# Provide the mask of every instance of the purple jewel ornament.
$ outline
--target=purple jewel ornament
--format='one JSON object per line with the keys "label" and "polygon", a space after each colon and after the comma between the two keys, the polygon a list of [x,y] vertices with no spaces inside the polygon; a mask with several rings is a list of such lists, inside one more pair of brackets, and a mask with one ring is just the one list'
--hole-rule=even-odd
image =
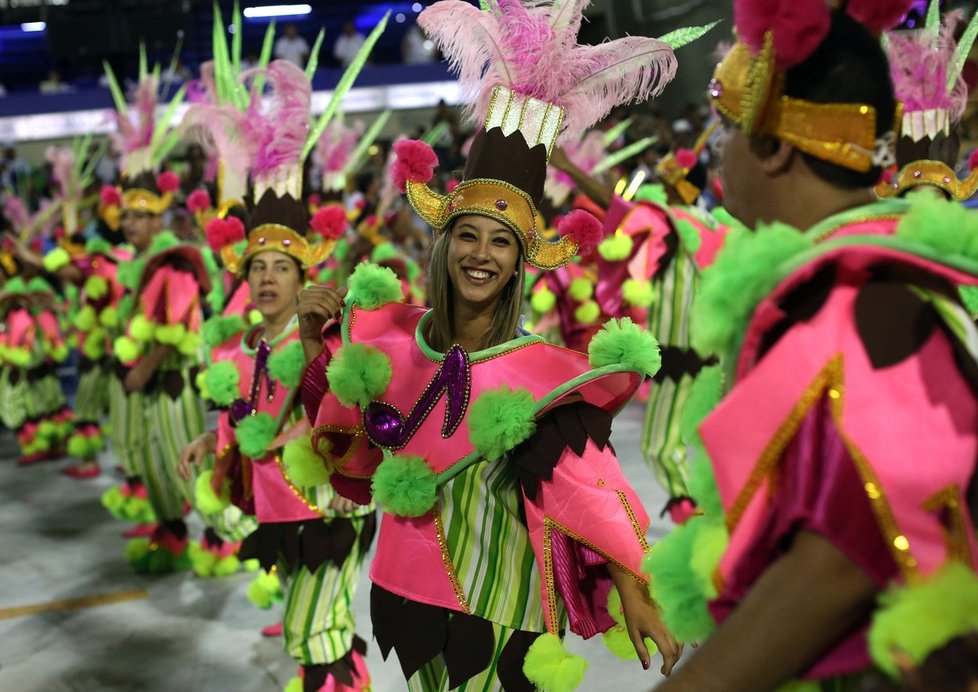
{"label": "purple jewel ornament", "polygon": [[240,398],[233,402],[229,411],[231,422],[235,425],[245,418],[256,412],[259,398],[262,378],[268,378],[270,391],[272,392],[272,382],[267,373],[267,363],[271,350],[271,346],[266,340],[262,339],[259,344],[256,351],[255,364],[249,401]]}
{"label": "purple jewel ornament", "polygon": [[447,353],[441,366],[416,403],[407,418],[403,419],[395,407],[385,402],[373,401],[364,409],[363,416],[364,427],[369,437],[376,445],[390,449],[401,449],[407,444],[424,422],[431,411],[444,394],[448,398],[441,433],[443,438],[451,437],[461,422],[467,409],[470,380],[470,370],[467,353],[457,344]]}
{"label": "purple jewel ornament", "polygon": [[495,200],[495,207],[500,211],[504,211],[508,208],[508,204],[506,200],[502,199]]}

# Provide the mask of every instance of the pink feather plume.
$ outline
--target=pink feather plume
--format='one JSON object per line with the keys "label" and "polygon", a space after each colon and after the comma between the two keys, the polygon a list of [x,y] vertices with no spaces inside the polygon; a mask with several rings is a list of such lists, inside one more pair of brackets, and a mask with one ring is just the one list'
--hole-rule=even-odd
{"label": "pink feather plume", "polygon": [[442,0],[425,9],[418,17],[418,24],[443,53],[457,72],[465,100],[469,105],[466,115],[476,126],[482,123],[488,111],[493,86],[502,85],[517,93],[561,106],[565,109],[565,128],[558,142],[574,141],[593,124],[608,114],[615,106],[656,96],[675,75],[677,63],[673,50],[665,43],[653,38],[628,37],[592,46],[577,44],[577,37],[587,0],[533,0],[525,5],[519,0],[498,0],[498,10],[484,12],[463,0]]}
{"label": "pink feather plume", "polygon": [[61,147],[49,146],[45,151],[45,160],[52,165],[52,177],[59,187],[62,196],[71,196],[76,192],[77,182],[73,179],[74,157],[72,150],[67,147]]}
{"label": "pink feather plume", "polygon": [[846,13],[865,26],[875,34],[892,29],[903,21],[913,5],[913,0],[849,0],[845,7]]}
{"label": "pink feather plume", "polygon": [[955,30],[964,16],[959,9],[945,14],[935,43],[923,32],[888,32],[884,45],[890,64],[890,71],[895,90],[896,98],[904,103],[905,111],[910,112],[941,108],[950,110],[952,121],[958,121],[967,107],[968,89],[961,75],[949,94],[946,89],[947,71],[956,47]]}
{"label": "pink feather plume", "polygon": [[[265,93],[265,99],[254,96],[242,124],[243,136],[256,145],[256,154],[253,161],[253,171],[256,176],[267,175],[282,165],[299,161],[308,134],[312,87],[303,70],[294,64],[284,60],[274,60],[264,69],[270,93]],[[246,80],[259,74],[258,68],[241,73],[240,80]]]}
{"label": "pink feather plume", "polygon": [[30,215],[26,204],[17,196],[5,191],[0,198],[3,204],[3,213],[5,217],[16,231],[23,229],[30,221]]}
{"label": "pink feather plume", "polygon": [[337,173],[342,172],[349,162],[352,154],[364,130],[364,125],[363,121],[358,121],[351,127],[346,127],[341,120],[335,118],[326,128],[316,147],[317,155],[325,173]]}

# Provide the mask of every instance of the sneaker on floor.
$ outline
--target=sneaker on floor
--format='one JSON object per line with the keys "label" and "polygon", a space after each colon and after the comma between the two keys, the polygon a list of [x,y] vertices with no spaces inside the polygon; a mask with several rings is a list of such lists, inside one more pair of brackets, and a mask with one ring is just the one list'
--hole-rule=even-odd
{"label": "sneaker on floor", "polygon": [[261,631],[262,636],[269,638],[278,637],[283,635],[283,624],[280,622],[275,624],[264,627]]}

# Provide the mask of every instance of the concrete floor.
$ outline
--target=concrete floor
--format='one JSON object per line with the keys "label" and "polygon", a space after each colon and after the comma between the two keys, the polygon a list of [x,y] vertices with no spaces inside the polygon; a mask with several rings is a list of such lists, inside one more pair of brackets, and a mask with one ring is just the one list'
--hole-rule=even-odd
{"label": "concrete floor", "polygon": [[[0,450],[0,692],[112,691],[279,691],[297,669],[282,649],[282,639],[262,639],[259,629],[275,622],[281,610],[260,611],[245,598],[251,576],[244,573],[218,580],[202,580],[187,572],[157,578],[133,574],[123,559],[123,525],[112,519],[99,503],[100,493],[119,481],[110,452],[99,460],[105,472],[97,479],[77,482],[58,473],[68,462],[50,462],[23,468],[15,466],[16,448],[12,435],[1,433]],[[644,408],[633,404],[616,419],[613,441],[629,479],[653,516],[650,538],[657,539],[668,529],[668,521],[657,517],[667,498],[640,459],[638,444]],[[587,642],[569,636],[568,647],[591,661],[581,690],[648,690],[661,679],[657,660],[646,673],[637,661],[625,662],[612,656],[597,637]],[[370,643],[367,658],[375,692],[391,692],[406,689],[394,656],[385,663],[371,640],[367,573],[364,569],[355,605],[360,635]],[[116,594],[146,589],[148,596],[121,602],[14,617],[2,617],[5,609],[84,597]],[[199,535],[200,526],[192,524],[191,535]]]}

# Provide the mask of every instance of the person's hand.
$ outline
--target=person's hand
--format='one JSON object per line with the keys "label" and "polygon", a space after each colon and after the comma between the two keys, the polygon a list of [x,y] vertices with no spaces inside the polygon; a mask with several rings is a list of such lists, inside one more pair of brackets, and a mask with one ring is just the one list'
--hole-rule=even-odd
{"label": "person's hand", "polygon": [[142,361],[130,369],[125,376],[123,383],[126,392],[131,393],[143,390],[148,383],[152,376],[154,371],[146,366]]}
{"label": "person's hand", "polygon": [[207,455],[214,452],[216,448],[216,435],[211,432],[205,432],[196,438],[183,448],[178,463],[177,469],[179,474],[184,481],[189,481],[191,477],[191,465],[199,466]]}
{"label": "person's hand", "polygon": [[662,674],[668,676],[679,659],[683,650],[683,645],[676,640],[662,621],[660,615],[649,594],[647,585],[637,580],[614,565],[608,565],[620,594],[626,628],[635,650],[644,668],[648,669],[650,662],[650,655],[644,641],[646,637],[652,638],[663,658]]}
{"label": "person's hand", "polygon": [[345,288],[339,290],[321,285],[314,285],[304,289],[299,298],[299,304],[297,310],[300,328],[300,338],[304,340],[320,339],[323,327],[328,320],[340,318],[345,303],[343,299],[347,292]]}
{"label": "person's hand", "polygon": [[357,509],[360,505],[352,500],[336,494],[330,501],[329,508],[334,511],[341,513],[349,513]]}

